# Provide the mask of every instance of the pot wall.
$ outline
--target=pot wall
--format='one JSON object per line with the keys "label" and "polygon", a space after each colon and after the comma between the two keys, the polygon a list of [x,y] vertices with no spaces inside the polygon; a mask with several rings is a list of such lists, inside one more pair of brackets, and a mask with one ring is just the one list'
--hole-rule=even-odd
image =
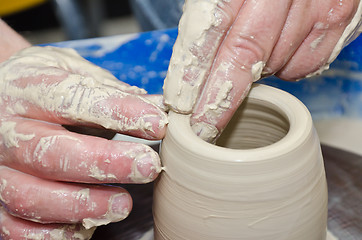
{"label": "pot wall", "polygon": [[326,233],[327,209],[327,190],[323,162],[318,137],[314,129],[309,112],[301,102],[286,92],[263,85],[256,85],[251,91],[247,99],[223,134],[217,146],[204,142],[192,132],[189,122],[189,116],[170,113],[168,131],[161,147],[161,158],[165,170],[155,184],[154,203],[155,239],[185,239],[189,240],[218,239],[312,240],[324,240]]}

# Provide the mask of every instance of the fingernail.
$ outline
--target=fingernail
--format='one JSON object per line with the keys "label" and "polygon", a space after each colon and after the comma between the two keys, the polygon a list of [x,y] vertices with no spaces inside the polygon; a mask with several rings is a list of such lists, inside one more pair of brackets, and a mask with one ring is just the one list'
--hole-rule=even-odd
{"label": "fingernail", "polygon": [[156,152],[149,150],[151,151],[142,154],[136,157],[134,161],[136,166],[134,168],[132,172],[131,180],[137,183],[146,183],[151,181],[154,180],[161,171],[161,165],[159,157]]}
{"label": "fingernail", "polygon": [[215,141],[219,133],[218,129],[214,126],[210,124],[203,122],[197,122],[191,126],[195,134],[205,141],[211,143]]}
{"label": "fingernail", "polygon": [[146,115],[142,117],[142,120],[144,124],[144,129],[142,134],[141,135],[147,139],[152,140],[156,140],[160,139],[164,136],[165,128],[168,123],[168,119],[167,114],[162,111],[159,109],[157,109],[157,114],[152,114]]}
{"label": "fingernail", "polygon": [[97,226],[106,225],[112,222],[117,222],[122,220],[126,218],[129,214],[131,210],[132,206],[132,200],[130,196],[126,193],[119,193],[121,194],[116,194],[112,196],[109,202],[108,210],[105,214],[100,217],[96,218],[87,218],[83,219],[82,224],[86,229],[90,229]]}
{"label": "fingernail", "polygon": [[111,202],[109,209],[115,218],[121,220],[127,217],[131,209],[132,202],[130,197],[125,193],[120,193],[122,194],[117,194],[113,196],[112,195]]}

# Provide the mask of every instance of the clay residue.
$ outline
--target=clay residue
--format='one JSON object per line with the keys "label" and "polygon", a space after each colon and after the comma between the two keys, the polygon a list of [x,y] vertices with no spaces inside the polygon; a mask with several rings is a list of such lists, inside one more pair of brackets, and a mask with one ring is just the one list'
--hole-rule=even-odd
{"label": "clay residue", "polygon": [[5,179],[1,179],[0,188],[0,198],[1,202],[5,203],[9,203],[8,202],[5,198],[4,196],[5,194],[5,190],[7,186],[7,181]]}
{"label": "clay residue", "polygon": [[76,200],[86,201],[88,202],[90,198],[90,189],[88,188],[84,188],[86,189],[82,189],[76,192],[73,192],[72,195]]}
{"label": "clay residue", "polygon": [[120,221],[126,218],[129,214],[129,209],[122,209],[124,210],[116,214],[112,209],[112,203],[113,199],[120,196],[125,195],[125,193],[121,193],[119,194],[113,195],[109,201],[108,211],[103,215],[99,217],[95,218],[86,218],[81,221],[83,225],[86,229],[90,229],[96,226],[106,225],[112,222],[115,222]]}
{"label": "clay residue", "polygon": [[252,74],[252,78],[254,82],[260,79],[264,68],[266,64],[264,63],[266,62],[260,61],[252,65],[251,74]]}
{"label": "clay residue", "polygon": [[[57,114],[61,117],[82,122],[91,122],[101,126],[119,131],[129,131],[134,130],[141,131],[147,136],[149,131],[154,132],[153,125],[155,119],[160,120],[163,125],[155,127],[163,128],[167,122],[167,116],[161,110],[154,114],[148,114],[135,118],[131,118],[113,109],[99,108],[96,106],[102,106],[107,99],[117,99],[120,101],[128,101],[128,99],[139,99],[145,103],[155,106],[152,102],[140,96],[146,93],[145,91],[136,87],[130,86],[117,80],[112,74],[86,61],[77,54],[74,50],[68,49],[59,49],[51,47],[31,47],[20,52],[1,65],[0,71],[0,75],[5,76],[0,83],[0,87],[7,95],[9,103],[22,102],[32,105],[38,106],[45,111]],[[18,79],[39,77],[41,81],[34,83],[19,84]],[[13,111],[24,114],[24,109],[16,108],[12,108]],[[61,81],[48,80],[46,79],[61,78]],[[28,66],[25,70],[23,66]]]}
{"label": "clay residue", "polygon": [[2,226],[2,231],[5,235],[10,236],[10,231],[4,226]]}
{"label": "clay residue", "polygon": [[[234,84],[230,81],[221,82],[221,86],[214,86],[218,89],[216,97],[213,97],[211,93],[208,93],[206,103],[203,107],[202,111],[197,114],[195,114],[194,118],[197,122],[192,125],[192,128],[195,133],[204,140],[208,142],[214,142],[221,133],[223,129],[218,129],[215,127],[218,122],[222,117],[224,113],[228,112],[231,106],[233,100],[230,94]],[[245,98],[249,91],[251,87],[251,83],[249,83],[243,93],[240,97],[237,102],[241,102]],[[205,117],[204,121],[200,120]]]}
{"label": "clay residue", "polygon": [[[159,158],[156,152],[150,151],[147,152],[138,154],[134,159],[132,166],[131,172],[128,176],[128,178],[132,181],[130,182],[139,183],[148,183],[155,179],[156,175],[157,174],[161,172],[161,166]],[[139,167],[142,167],[142,165],[150,163],[151,161],[152,165],[150,168],[151,172],[149,176],[145,176],[139,171]]]}
{"label": "clay residue", "polygon": [[27,141],[31,140],[36,136],[33,134],[24,134],[16,132],[15,128],[16,128],[16,122],[4,121],[1,123],[0,130],[0,135],[2,138],[3,143],[7,148],[14,147],[19,148],[19,141]]}
{"label": "clay residue", "polygon": [[[25,239],[32,240],[41,240],[45,239],[60,240],[68,239],[86,240],[91,238],[95,230],[95,228],[89,229],[85,229],[81,227],[77,230],[75,225],[73,226],[65,226],[60,228],[47,231],[36,232],[26,231],[22,237]],[[69,238],[69,234],[70,234],[71,237]]]}
{"label": "clay residue", "polygon": [[[161,166],[160,159],[157,153],[147,145],[134,145],[130,150],[123,153],[125,157],[132,159],[133,163],[132,164],[130,173],[127,177],[130,182],[137,183],[146,183],[150,182],[155,179],[155,175],[161,172]],[[150,168],[150,176],[145,176],[140,172],[139,168],[148,167],[147,165],[151,165]]]}
{"label": "clay residue", "polygon": [[91,165],[89,169],[89,172],[88,176],[98,180],[101,181],[108,180],[112,179],[113,181],[117,180],[117,178],[114,174],[108,173],[106,173],[97,166],[95,162],[94,164]]}
{"label": "clay residue", "polygon": [[193,123],[192,128],[193,132],[202,139],[207,142],[214,142],[214,141],[217,137],[219,135],[219,131],[214,125],[208,124],[204,122],[198,122],[194,124]]}
{"label": "clay residue", "polygon": [[[179,34],[174,46],[170,64],[165,81],[164,89],[165,103],[171,107],[174,111],[185,113],[190,113],[195,103],[197,97],[208,73],[217,50],[217,42],[219,42],[223,33],[221,32],[217,38],[212,40],[216,41],[213,47],[207,46],[210,30],[219,26],[222,20],[217,6],[223,2],[216,0],[207,1],[203,0],[187,0],[184,6],[184,13],[181,18],[179,25]],[[205,48],[211,48],[206,50]]]}
{"label": "clay residue", "polygon": [[[48,165],[47,159],[48,158],[44,157],[47,152],[60,141],[63,139],[74,142],[74,144],[79,143],[81,143],[81,140],[77,138],[71,136],[63,135],[57,135],[53,136],[48,136],[40,138],[40,139],[37,144],[33,153],[33,161],[36,162],[40,163],[43,167],[47,167]],[[64,155],[59,157],[59,158],[60,169],[64,169],[62,170],[66,172],[69,166],[69,161],[68,156]]]}

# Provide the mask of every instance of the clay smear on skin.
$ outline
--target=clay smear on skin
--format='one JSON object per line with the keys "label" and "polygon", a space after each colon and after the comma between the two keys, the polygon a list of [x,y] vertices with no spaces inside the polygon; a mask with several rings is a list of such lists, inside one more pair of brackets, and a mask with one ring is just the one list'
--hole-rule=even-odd
{"label": "clay smear on skin", "polygon": [[[65,190],[55,190],[50,193],[55,194],[57,199],[63,199],[64,201],[63,205],[67,205],[68,200],[65,200],[70,196],[72,197],[71,202],[75,202],[78,204],[69,204],[69,210],[74,211],[76,214],[80,212],[79,206],[87,206],[87,207],[86,211],[91,212],[92,212],[96,209],[97,205],[97,203],[91,200],[90,195],[90,190],[89,188],[85,188],[78,191],[76,191],[69,193],[69,191]],[[77,221],[77,218],[72,221]]]}
{"label": "clay smear on skin", "polygon": [[[126,178],[132,183],[146,183],[150,182],[155,178],[155,174],[161,173],[161,166],[160,162],[159,157],[149,146],[143,145],[136,145],[132,143],[128,143],[130,144],[129,150],[123,151],[121,157],[129,159],[132,161],[131,168],[129,174]],[[98,180],[103,181],[107,180],[112,182],[116,182],[118,177],[111,173],[107,173],[98,166],[98,162],[93,162],[90,166],[88,170],[88,176]],[[151,171],[149,176],[143,176],[137,167],[142,167],[143,164],[149,164],[150,162],[152,166],[150,168]],[[111,160],[107,159],[103,162],[110,164]],[[81,163],[81,165],[87,167],[87,163]],[[126,142],[122,144],[127,144]]]}
{"label": "clay smear on skin", "polygon": [[0,188],[0,198],[1,202],[8,203],[8,202],[5,198],[5,190],[7,186],[7,181],[5,179],[1,179]]}
{"label": "clay smear on skin", "polygon": [[64,227],[57,229],[52,230],[50,231],[34,233],[35,232],[28,232],[24,233],[23,237],[26,239],[35,239],[33,240],[47,239],[49,238],[53,240],[61,240],[68,239],[69,237],[69,233],[72,232],[72,235],[70,239],[84,240],[89,239],[90,239],[93,234],[95,230],[95,228],[87,230],[83,228],[79,229],[81,230],[76,230],[76,226],[64,226]]}
{"label": "clay smear on skin", "polygon": [[7,121],[3,121],[0,126],[0,134],[1,138],[0,143],[4,144],[7,148],[14,147],[19,148],[19,141],[27,141],[31,140],[36,136],[33,134],[27,134],[17,133],[15,129],[16,128],[16,124],[15,122]]}
{"label": "clay smear on skin", "polygon": [[[51,147],[55,145],[57,141],[62,138],[73,141],[76,143],[80,143],[82,142],[78,139],[70,136],[64,135],[58,135],[54,136],[41,137],[35,149],[33,155],[33,161],[36,161],[40,163],[43,167],[47,167],[48,166],[46,162],[45,163],[44,155],[48,152]],[[60,161],[60,168],[64,170],[65,171],[67,171],[68,163],[69,163],[69,159],[63,159],[61,156]]]}
{"label": "clay smear on skin", "polygon": [[[203,115],[206,117],[208,122],[212,122],[210,124],[203,122],[198,122],[192,125],[193,131],[202,139],[208,142],[214,142],[221,133],[223,129],[219,131],[215,126],[217,122],[209,120],[215,120],[220,119],[223,113],[224,113],[230,108],[231,102],[229,92],[231,89],[232,85],[223,89],[229,91],[220,91],[218,95],[216,103],[218,103],[217,105],[213,104],[209,105],[209,104],[205,105],[204,110],[196,117],[200,117]],[[242,96],[240,100],[244,99],[248,93],[251,87],[251,83],[249,83]],[[223,84],[228,85],[228,81]]]}
{"label": "clay smear on skin", "polygon": [[[190,113],[208,72],[217,51],[217,47],[224,33],[220,32],[210,49],[205,51],[206,55],[202,52],[196,53],[195,49],[205,50],[207,46],[208,35],[213,28],[217,28],[222,22],[222,17],[218,8],[218,4],[224,4],[218,0],[205,1],[195,0],[188,0],[184,6],[184,13],[180,21],[179,28],[179,36],[175,43],[171,60],[167,75],[165,81],[164,91],[166,104],[167,104],[178,111],[186,113]],[[185,79],[185,75],[190,75],[190,80]]]}
{"label": "clay smear on skin", "polygon": [[7,236],[10,236],[10,232],[4,225],[2,228],[2,232]]}
{"label": "clay smear on skin", "polygon": [[[179,28],[179,35],[173,49],[173,53],[164,86],[165,102],[167,104],[177,112],[186,113],[190,113],[202,88],[216,54],[218,46],[224,33],[220,32],[213,44],[209,44],[210,33],[222,23],[222,18],[219,7],[229,1],[220,1],[214,0],[210,1],[196,0],[188,0],[185,5],[184,13],[180,21]],[[207,104],[201,112],[196,118],[203,116],[207,118],[211,124],[198,123],[193,126],[194,130],[206,141],[213,139],[218,135],[218,130],[213,125],[220,116],[229,109],[233,100],[228,95],[233,87],[231,80],[225,80],[225,82],[218,87],[219,89],[215,101],[210,94],[206,101]],[[253,80],[256,81],[260,79],[265,63],[260,61],[251,66],[251,72]],[[232,67],[230,63],[221,63],[217,71],[227,71]],[[209,47],[208,51],[204,51],[206,47]],[[206,54],[200,51],[208,52]]]}
{"label": "clay smear on skin", "polygon": [[[91,229],[96,226],[105,225],[109,223],[122,220],[127,217],[129,213],[129,209],[124,209],[118,213],[112,212],[112,203],[115,198],[125,196],[127,193],[119,193],[121,194],[116,194],[111,197],[108,202],[108,209],[106,213],[96,218],[84,218],[82,221],[83,226],[87,229]],[[79,191],[75,191],[71,193],[71,198],[79,203],[75,205],[69,209],[75,212],[75,213],[79,213],[80,211],[77,206],[84,205],[88,206],[87,212],[93,212],[97,206],[97,204],[91,200],[89,187],[84,189],[80,189]],[[69,196],[69,191],[63,190],[58,190],[51,192],[57,195],[58,198],[63,198]]]}
{"label": "clay smear on skin", "polygon": [[89,169],[90,174],[88,176],[98,180],[100,181],[109,180],[113,179],[113,181],[117,180],[117,178],[114,174],[108,173],[106,174],[103,170],[99,169],[95,162],[94,164],[91,165]]}
{"label": "clay smear on skin", "polygon": [[121,196],[126,195],[126,193],[122,193],[114,195],[110,198],[110,199],[108,203],[108,210],[103,216],[96,218],[87,218],[83,219],[82,223],[83,225],[86,229],[90,229],[96,226],[106,225],[112,222],[115,222],[120,221],[126,218],[129,214],[129,209],[124,209],[119,213],[114,213],[112,210],[112,203],[114,198]]}
{"label": "clay smear on skin", "polygon": [[[206,118],[206,123],[202,122],[198,122],[193,124],[192,128],[195,133],[203,139],[208,142],[212,142],[216,139],[219,134],[219,130],[214,126],[217,124],[218,120],[222,118],[222,115],[230,109],[234,100],[230,93],[234,87],[232,81],[226,79],[222,82],[218,81],[219,86],[213,86],[213,93],[208,93],[206,96],[205,104],[200,112],[194,116],[194,119]],[[228,76],[228,72],[234,68],[233,64],[224,62],[223,61],[215,72],[215,75],[221,74],[223,76]],[[259,74],[260,79],[261,72],[264,65],[262,62],[259,62],[252,67],[253,77]],[[243,94],[238,102],[244,99],[248,92],[251,86],[251,83],[249,83]]]}
{"label": "clay smear on skin", "polygon": [[[110,128],[121,131],[139,130],[145,132],[155,132],[153,128],[153,120],[161,118],[157,127],[161,130],[167,123],[167,115],[160,110],[159,114],[144,114],[138,118],[129,118],[121,113],[110,110],[96,110],[90,107],[100,105],[107,99],[112,98],[120,99],[141,97],[126,92],[138,94],[145,94],[144,90],[121,83],[108,72],[97,67],[85,61],[73,50],[52,48],[31,47],[20,52],[9,60],[0,65],[0,75],[5,77],[0,83],[0,87],[3,91],[2,95],[9,105],[7,111],[11,114],[25,114],[27,110],[21,103],[30,104],[41,107],[45,111],[52,112],[66,118],[87,122],[97,123],[106,128]],[[69,138],[69,140],[80,141],[78,139],[60,135],[41,138],[38,143],[32,156],[25,157],[29,164],[30,159],[38,162],[44,167],[49,166],[44,156],[61,138]],[[15,131],[16,124],[12,122],[1,122],[0,133],[6,147],[19,147],[19,141],[28,141],[34,138],[35,134],[22,134]],[[107,174],[95,164],[89,167],[89,176],[99,180],[111,179],[116,180],[116,176],[112,174]],[[66,172],[70,166],[70,160],[65,153],[59,161],[59,168]],[[82,70],[83,64],[90,73],[72,74],[61,69],[71,70],[69,66],[78,67]],[[25,83],[18,80],[24,78],[35,78],[39,78],[37,83]],[[141,179],[135,172],[130,178]],[[145,103],[156,106],[149,101],[142,99]],[[159,96],[151,99],[159,100]],[[159,164],[154,163],[157,169]],[[80,164],[87,167],[86,163]],[[98,81],[99,77],[103,81]]]}
{"label": "clay smear on skin", "polygon": [[[129,157],[134,160],[131,167],[131,171],[128,177],[130,180],[130,182],[139,183],[147,183],[152,181],[155,177],[154,175],[160,173],[161,171],[161,165],[159,159],[159,157],[156,152],[153,151],[150,147],[143,145],[137,145],[131,150],[124,152],[124,155]],[[151,160],[152,164],[151,170],[152,170],[149,176],[143,176],[138,169],[138,167],[142,167],[142,164],[144,164],[144,159],[148,159]],[[148,162],[150,161],[146,161],[146,165]]]}
{"label": "clay smear on skin", "polygon": [[[47,239],[49,238],[55,240],[59,240],[68,239],[70,236],[70,239],[74,239],[83,240],[90,239],[93,234],[96,228],[92,228],[88,230],[87,231],[84,227],[76,225],[66,225],[66,226],[51,230],[45,231],[24,231],[23,235],[21,236],[25,239]],[[11,232],[7,227],[3,226],[2,225],[1,231],[2,229],[2,234],[8,237],[13,237]],[[7,218],[3,217],[0,222],[5,222]]]}
{"label": "clay smear on skin", "polygon": [[[16,187],[9,184],[6,179],[1,179],[0,188],[0,199],[3,203],[8,204],[10,204],[9,198],[9,196],[21,194],[17,188]],[[22,204],[19,204],[19,208],[17,208],[13,209],[13,215],[17,216],[17,215],[35,222],[41,222],[41,218],[38,214],[37,212],[27,211],[24,209]],[[27,203],[27,204],[31,206],[35,204],[35,202],[31,199],[26,199]],[[10,197],[11,200],[13,198],[11,197]]]}
{"label": "clay smear on skin", "polygon": [[[141,90],[137,91],[135,87],[126,87],[106,78],[100,81],[95,78],[102,78],[102,75],[94,77],[68,73],[60,69],[65,66],[59,66],[57,57],[62,58],[63,62],[59,63],[69,66],[77,66],[78,62],[84,60],[72,50],[51,48],[32,47],[22,51],[7,62],[3,63],[0,68],[0,75],[5,77],[0,83],[0,89],[3,89],[3,95],[9,99],[9,104],[14,104],[17,102],[23,102],[39,106],[45,111],[57,113],[63,117],[85,122],[92,122],[100,125],[104,127],[121,131],[138,130],[145,132],[149,131],[154,133],[152,120],[164,116],[159,127],[163,127],[167,122],[167,118],[160,110],[160,115],[152,114],[146,114],[139,118],[129,118],[121,113],[112,111],[92,108],[92,106],[100,105],[107,99],[113,99],[140,98],[139,96],[122,91],[119,89],[125,89],[130,92],[145,93]],[[32,77],[42,76],[43,80],[33,84],[29,84],[19,83],[18,79]],[[60,81],[50,81],[49,78],[65,78]],[[143,98],[143,102],[156,106]],[[37,61],[37,67],[31,66]],[[20,110],[13,108],[14,112]],[[20,113],[24,113],[23,108]],[[49,55],[54,54],[54,57]],[[24,66],[29,66],[24,69]]]}
{"label": "clay smear on skin", "polygon": [[320,22],[319,22],[315,24],[314,28],[320,30],[324,30],[323,33],[319,36],[313,41],[312,41],[310,45],[312,52],[316,49],[317,49],[317,48],[321,42],[322,42],[326,35],[326,30],[328,30],[329,26],[327,23],[326,25]]}
{"label": "clay smear on skin", "polygon": [[[209,142],[216,138],[219,133],[218,129],[215,126],[218,120],[230,107],[232,103],[230,92],[233,87],[233,81],[226,81],[222,82],[218,81],[219,86],[213,86],[214,93],[208,93],[205,97],[205,104],[200,112],[194,116],[194,119],[206,118],[208,123],[199,122],[193,125],[192,127],[195,133],[200,136],[204,140]],[[223,76],[226,76],[229,69],[233,67],[231,63],[221,63],[219,67],[216,71],[216,76],[220,71]],[[216,96],[214,95],[216,91]]]}

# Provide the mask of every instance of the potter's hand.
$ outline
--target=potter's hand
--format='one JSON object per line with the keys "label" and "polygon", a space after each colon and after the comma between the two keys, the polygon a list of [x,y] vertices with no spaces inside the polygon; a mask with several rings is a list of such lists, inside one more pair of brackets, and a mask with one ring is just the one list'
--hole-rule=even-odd
{"label": "potter's hand", "polygon": [[361,18],[361,7],[358,0],[279,0],[275,1],[263,0],[187,0],[184,9],[184,13],[179,24],[179,35],[175,45],[168,74],[164,85],[165,100],[175,111],[183,113],[193,113],[191,122],[195,131],[206,140],[212,141],[225,126],[249,90],[251,83],[266,75],[274,74],[285,80],[295,80],[316,72],[320,72],[333,61],[344,45],[353,38],[353,34],[358,32]]}
{"label": "potter's hand", "polygon": [[143,90],[119,82],[108,72],[84,60],[73,50],[60,49],[49,47],[31,47],[21,51],[0,65],[0,199],[3,207],[0,211],[0,237],[6,239],[32,238],[36,236],[46,239],[55,234],[61,239],[86,239],[90,237],[95,226],[121,220],[127,216],[132,206],[132,201],[125,189],[97,184],[103,183],[146,183],[155,179],[160,171],[160,163],[158,155],[150,147],[136,143],[112,141],[101,138],[68,131],[61,125],[72,125],[104,128],[148,139],[160,139],[164,136],[167,119],[163,111],[147,99]]}

